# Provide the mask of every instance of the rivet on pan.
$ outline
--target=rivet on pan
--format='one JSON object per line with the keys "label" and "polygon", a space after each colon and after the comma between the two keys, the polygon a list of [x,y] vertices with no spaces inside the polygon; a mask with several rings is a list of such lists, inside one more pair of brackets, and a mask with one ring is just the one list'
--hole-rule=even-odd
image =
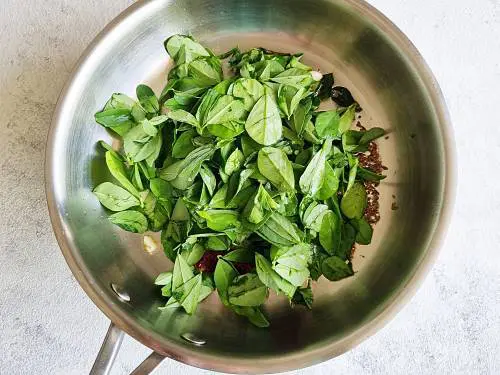
{"label": "rivet on pan", "polygon": [[206,341],[198,337],[191,333],[185,333],[181,335],[182,338],[189,342],[199,346],[207,344],[206,343]]}
{"label": "rivet on pan", "polygon": [[128,293],[125,291],[118,285],[114,283],[111,283],[110,285],[113,291],[116,293],[120,300],[127,302],[131,301],[130,300],[130,297]]}

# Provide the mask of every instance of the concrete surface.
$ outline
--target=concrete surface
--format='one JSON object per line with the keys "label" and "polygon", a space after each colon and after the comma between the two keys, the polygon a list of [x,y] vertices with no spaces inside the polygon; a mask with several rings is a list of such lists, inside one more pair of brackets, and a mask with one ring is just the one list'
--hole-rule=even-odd
{"label": "concrete surface", "polygon": [[[447,240],[437,263],[421,289],[403,311],[381,331],[347,354],[323,364],[294,373],[301,374],[500,374],[500,229],[500,208],[498,168],[500,164],[500,120],[498,88],[500,84],[500,3],[496,0],[478,0],[474,2],[462,0],[371,0],[411,38],[427,60],[438,79],[448,102],[455,128],[459,162],[459,182],[456,209]],[[43,179],[44,147],[51,115],[59,92],[82,51],[101,28],[132,1],[126,0],[96,1],[33,0],[29,1],[0,0],[0,150],[2,155],[0,185],[0,374],[88,374],[109,322],[79,288],[64,261],[51,230],[45,203]],[[112,374],[128,374],[146,355],[149,351],[130,338],[126,338]],[[157,373],[208,374],[166,359]]]}

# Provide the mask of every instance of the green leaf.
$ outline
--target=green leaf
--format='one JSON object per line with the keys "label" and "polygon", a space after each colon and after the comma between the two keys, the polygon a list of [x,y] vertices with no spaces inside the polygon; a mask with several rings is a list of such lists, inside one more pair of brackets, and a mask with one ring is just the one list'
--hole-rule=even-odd
{"label": "green leaf", "polygon": [[154,284],[164,286],[164,285],[168,285],[172,283],[172,279],[173,273],[170,271],[166,272],[164,272],[158,275],[154,282]]}
{"label": "green leaf", "polygon": [[199,243],[195,243],[192,247],[185,250],[181,252],[182,255],[185,259],[188,264],[188,265],[193,266],[200,260],[205,252],[205,250],[203,246]]}
{"label": "green leaf", "polygon": [[238,171],[241,167],[245,158],[242,152],[237,148],[229,155],[224,167],[224,171],[226,175],[231,176],[233,173]]}
{"label": "green leaf", "polygon": [[229,121],[219,124],[209,124],[207,127],[209,133],[214,136],[224,139],[231,139],[237,136],[245,131],[244,122],[242,121]]}
{"label": "green leaf", "polygon": [[189,124],[195,127],[199,126],[198,122],[194,116],[190,113],[186,111],[181,109],[176,109],[178,110],[169,111],[167,115],[169,118],[175,121]]}
{"label": "green leaf", "polygon": [[310,121],[312,117],[312,113],[311,110],[312,106],[312,102],[311,98],[306,98],[301,101],[294,112],[292,116],[291,123],[293,128],[298,136],[302,136],[305,130],[307,125]]}
{"label": "green leaf", "polygon": [[277,188],[281,191],[294,191],[295,180],[292,166],[286,154],[282,150],[271,147],[264,147],[259,151],[257,163],[260,173],[272,183]]}
{"label": "green leaf", "polygon": [[234,250],[223,256],[223,258],[227,261],[243,263],[252,263],[254,260],[254,252],[248,249],[243,248],[239,248],[239,249]]}
{"label": "green leaf", "polygon": [[116,108],[122,108],[131,110],[136,103],[136,101],[128,96],[124,94],[120,93],[114,93],[105,105],[104,110]]}
{"label": "green leaf", "polygon": [[340,247],[341,235],[341,229],[342,219],[332,211],[328,211],[323,217],[319,233],[319,240],[321,245],[326,252],[331,255],[338,253]]}
{"label": "green leaf", "polygon": [[297,108],[305,93],[306,93],[306,89],[303,87],[298,87],[290,85],[285,85],[281,84],[279,88],[278,93],[278,102],[279,108],[289,120]]}
{"label": "green leaf", "polygon": [[140,204],[139,200],[126,190],[120,187],[109,182],[104,182],[95,188],[93,192],[97,197],[102,205],[112,211],[123,211],[128,209],[132,207],[139,206]]}
{"label": "green leaf", "polygon": [[274,100],[267,91],[256,103],[249,114],[245,124],[245,129],[251,138],[258,143],[267,146],[275,143],[282,137],[282,125],[281,120],[277,106]]}
{"label": "green leaf", "polygon": [[201,87],[206,87],[213,86],[217,84],[222,81],[223,77],[222,68],[220,60],[215,57],[211,56],[209,57],[200,57],[196,59],[189,63],[188,70],[188,74],[193,80],[195,84]]}
{"label": "green leaf", "polygon": [[273,210],[277,210],[278,205],[272,198],[266,190],[261,184],[258,189],[253,198],[249,200],[243,211],[243,215],[250,223],[255,224],[259,224],[263,222],[268,215],[267,214]]}
{"label": "green leaf", "polygon": [[243,120],[247,113],[245,109],[242,101],[236,100],[231,96],[227,95],[223,95],[218,97],[215,103],[209,110],[206,116],[202,125],[221,124],[228,122],[234,121]]}
{"label": "green leaf", "polygon": [[322,266],[322,270],[323,274],[328,280],[333,281],[337,281],[342,279],[353,275],[354,273],[351,266],[344,261],[340,258],[336,256],[331,257],[327,258],[323,261]]}
{"label": "green leaf", "polygon": [[293,295],[292,303],[294,304],[298,304],[306,306],[308,309],[312,309],[313,297],[313,295],[310,283],[307,287],[303,288],[298,288],[294,296]]}
{"label": "green leaf", "polygon": [[359,218],[361,219],[356,219],[351,221],[351,223],[357,231],[356,237],[356,241],[358,244],[365,245],[369,245],[371,242],[373,234],[373,230],[371,226],[364,218]]}
{"label": "green leaf", "polygon": [[121,211],[109,216],[109,220],[114,224],[119,226],[123,229],[130,232],[137,233],[144,233],[148,228],[148,223],[146,217],[138,211],[129,210],[125,211]]}
{"label": "green leaf", "polygon": [[324,143],[320,151],[315,154],[307,166],[299,181],[299,185],[303,193],[308,195],[315,196],[318,192],[323,184],[324,177],[325,171],[325,167],[326,159],[330,152],[332,143],[330,139],[327,139]]}
{"label": "green leaf", "polygon": [[214,280],[217,291],[221,300],[224,305],[229,305],[228,295],[228,291],[229,287],[232,283],[233,279],[238,275],[237,271],[234,268],[230,263],[219,257],[214,273]]}
{"label": "green leaf", "polygon": [[339,168],[333,169],[328,162],[325,165],[325,171],[322,184],[320,188],[315,197],[319,200],[326,200],[336,194],[338,190],[339,186],[340,178],[342,175],[343,168]]}
{"label": "green leaf", "polygon": [[215,190],[216,186],[216,178],[214,174],[211,170],[206,164],[202,164],[202,166],[199,173],[203,181],[203,182],[207,188],[210,195],[212,196]]}
{"label": "green leaf", "polygon": [[193,143],[193,138],[197,135],[196,130],[192,129],[184,132],[178,137],[174,144],[172,148],[172,157],[179,159],[184,158],[191,152],[196,148]]}
{"label": "green leaf", "polygon": [[153,231],[160,231],[168,219],[168,212],[166,212],[162,205],[158,204],[156,197],[150,191],[145,191],[146,195],[143,199],[143,206],[145,214],[149,220],[150,228]]}
{"label": "green leaf", "polygon": [[139,192],[130,181],[124,164],[118,154],[114,151],[107,151],[105,155],[106,163],[108,168],[110,172],[117,181],[134,196],[139,197]]}
{"label": "green leaf", "polygon": [[340,206],[342,212],[347,218],[352,219],[358,219],[362,217],[366,206],[367,198],[366,192],[364,186],[360,183],[354,183],[352,187],[348,189],[342,198]]}
{"label": "green leaf", "polygon": [[240,78],[233,83],[230,89],[230,94],[237,98],[242,99],[244,106],[247,111],[251,111],[255,104],[265,93],[264,88],[260,82],[254,79],[246,78]]}
{"label": "green leaf", "polygon": [[267,81],[273,77],[274,77],[280,73],[284,70],[282,65],[278,62],[274,60],[266,60],[258,62],[254,65],[255,71],[255,77],[262,81],[262,82]]}
{"label": "green leaf", "polygon": [[344,112],[340,118],[339,124],[338,127],[339,134],[342,134],[348,130],[351,126],[354,120],[355,116],[355,112],[357,104],[352,104],[354,105],[349,106],[345,112]]}
{"label": "green leaf", "polygon": [[366,181],[380,181],[386,178],[386,176],[376,173],[370,170],[371,169],[364,168],[358,165],[356,177],[358,177]]}
{"label": "green leaf", "polygon": [[299,229],[291,223],[287,218],[277,213],[273,213],[263,226],[261,226],[257,232],[258,235],[272,244],[279,246],[290,246],[300,242],[301,241]]}
{"label": "green leaf", "polygon": [[264,285],[273,290],[277,293],[283,292],[290,300],[295,293],[296,287],[281,277],[277,272],[273,270],[271,264],[265,257],[258,253],[255,253],[255,260],[257,275]]}
{"label": "green leaf", "polygon": [[297,68],[291,68],[282,72],[271,79],[272,81],[277,83],[289,85],[304,86],[309,86],[313,81],[312,75],[309,71]]}
{"label": "green leaf", "polygon": [[305,228],[311,229],[316,232],[320,231],[323,219],[329,210],[327,205],[321,204],[316,203],[318,202],[312,202],[309,206],[305,211],[302,218],[302,222]]}
{"label": "green leaf", "polygon": [[173,271],[172,280],[172,291],[176,291],[178,288],[189,280],[194,277],[193,269],[186,261],[182,255],[178,254],[175,260]]}
{"label": "green leaf", "polygon": [[268,295],[268,289],[260,280],[256,274],[249,273],[236,277],[228,289],[229,303],[239,306],[258,306],[264,303]]}
{"label": "green leaf", "polygon": [[197,58],[201,56],[209,56],[209,52],[203,47],[198,43],[191,39],[190,37],[181,35],[173,35],[165,41],[165,48],[169,54],[174,60],[178,64],[188,63]]}
{"label": "green leaf", "polygon": [[306,243],[301,243],[288,247],[280,247],[274,255],[273,258],[273,264],[279,264],[298,270],[306,269],[311,262],[312,258],[312,252],[311,245]]}
{"label": "green leaf", "polygon": [[186,282],[176,289],[172,291],[172,296],[184,309],[188,314],[192,314],[195,312],[199,302],[201,289],[202,285],[202,275],[198,274],[190,279]]}
{"label": "green leaf", "polygon": [[239,214],[237,211],[229,210],[207,210],[205,211],[198,211],[198,215],[203,218],[207,221],[207,225],[210,229],[221,232],[228,229],[236,227],[240,225],[239,219]]}
{"label": "green leaf", "polygon": [[143,84],[139,84],[136,89],[136,94],[139,102],[143,109],[148,113],[153,115],[159,113],[159,103],[158,99],[153,91],[149,86]]}
{"label": "green leaf", "polygon": [[130,130],[135,124],[130,110],[126,108],[114,108],[101,111],[96,113],[94,118],[96,122],[105,127],[110,128],[120,135],[122,136]]}
{"label": "green leaf", "polygon": [[209,249],[217,251],[224,251],[228,249],[229,249],[230,243],[229,239],[225,236],[213,236],[208,239],[206,246]]}
{"label": "green leaf", "polygon": [[150,189],[153,194],[164,208],[165,208],[169,215],[172,211],[173,207],[173,194],[171,185],[166,181],[162,179],[158,178],[154,178],[150,180]]}
{"label": "green leaf", "polygon": [[344,260],[346,260],[350,257],[357,233],[356,229],[349,223],[344,222],[342,226],[341,238],[340,247],[338,251],[335,255]]}
{"label": "green leaf", "polygon": [[315,121],[315,125],[316,131],[319,137],[323,138],[333,138],[338,136],[339,131],[340,117],[337,111],[331,110],[332,111],[327,111],[319,113]]}
{"label": "green leaf", "polygon": [[198,148],[190,152],[185,159],[179,161],[165,168],[160,171],[160,177],[171,182],[172,186],[178,189],[185,190],[193,183],[200,170],[201,166],[205,160],[207,160],[211,158],[215,150],[214,145],[207,145]]}
{"label": "green leaf", "polygon": [[241,143],[242,150],[245,157],[248,157],[253,154],[259,151],[262,147],[262,145],[261,145],[256,142],[246,134],[243,134],[240,139]]}
{"label": "green leaf", "polygon": [[381,128],[377,127],[373,128],[371,128],[365,132],[364,133],[359,142],[361,144],[367,144],[376,139],[385,135],[385,130]]}

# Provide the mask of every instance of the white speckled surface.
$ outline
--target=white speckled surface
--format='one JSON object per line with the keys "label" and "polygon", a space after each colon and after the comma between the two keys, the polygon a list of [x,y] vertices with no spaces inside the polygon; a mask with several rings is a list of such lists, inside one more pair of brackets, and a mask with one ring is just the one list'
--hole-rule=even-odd
{"label": "white speckled surface", "polygon": [[[436,265],[418,293],[396,318],[378,333],[347,354],[320,365],[294,373],[299,374],[500,374],[500,358],[500,207],[498,170],[500,163],[500,116],[498,111],[500,78],[500,2],[496,0],[478,0],[474,2],[462,0],[370,0],[410,37],[427,60],[440,83],[449,106],[455,129],[459,164],[458,197],[449,235]],[[133,1],[128,0],[88,1],[0,0],[0,148],[2,152],[0,188],[0,374],[81,374],[88,373],[108,325],[107,320],[80,289],[65,263],[52,233],[45,202],[43,172],[45,139],[53,109],[62,86],[84,48],[105,24]],[[112,374],[127,374],[147,355],[148,350],[130,338],[126,337]],[[157,373],[209,374],[166,359]]]}

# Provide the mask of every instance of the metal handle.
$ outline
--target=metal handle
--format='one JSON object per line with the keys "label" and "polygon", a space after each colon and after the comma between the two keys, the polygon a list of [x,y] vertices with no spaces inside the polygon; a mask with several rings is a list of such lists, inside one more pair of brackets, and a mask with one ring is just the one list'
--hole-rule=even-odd
{"label": "metal handle", "polygon": [[[89,374],[90,375],[109,375],[113,364],[119,350],[124,337],[124,332],[111,322],[94,364]],[[146,375],[151,373],[162,361],[165,357],[153,351],[130,375]]]}

